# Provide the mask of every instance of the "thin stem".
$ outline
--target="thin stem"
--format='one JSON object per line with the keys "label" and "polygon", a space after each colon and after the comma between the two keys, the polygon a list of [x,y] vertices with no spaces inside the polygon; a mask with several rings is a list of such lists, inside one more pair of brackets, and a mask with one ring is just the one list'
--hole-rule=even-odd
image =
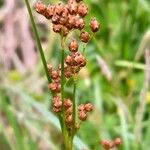
{"label": "thin stem", "polygon": [[46,61],[42,47],[39,36],[35,23],[31,9],[30,5],[28,0],[25,0],[25,1],[27,8],[30,18],[33,30],[37,45],[38,49],[40,53],[40,57],[41,57],[44,68],[47,78],[47,79],[50,84],[51,80],[51,79],[49,75]]}
{"label": "thin stem", "polygon": [[64,40],[65,40],[62,36],[61,41],[61,49],[62,47],[61,54],[61,92],[62,108],[62,126],[63,124],[62,128],[63,138],[64,140],[65,150],[72,150],[72,140],[71,142],[66,128],[65,120],[65,116],[64,111],[65,113],[64,104],[64,89],[65,83],[64,68],[64,59],[65,55],[64,48],[65,50],[64,42],[65,44]]}
{"label": "thin stem", "polygon": [[75,101],[76,93],[76,76],[74,76],[73,90],[73,120],[72,131],[73,129],[72,136],[72,141],[75,133],[75,128],[76,114],[76,99]]}

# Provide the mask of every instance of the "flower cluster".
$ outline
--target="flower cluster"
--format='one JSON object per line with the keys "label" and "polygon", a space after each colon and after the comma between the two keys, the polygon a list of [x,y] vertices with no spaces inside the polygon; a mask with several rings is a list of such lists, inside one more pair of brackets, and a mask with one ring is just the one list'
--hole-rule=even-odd
{"label": "flower cluster", "polygon": [[[91,37],[89,33],[83,30],[85,26],[85,23],[84,18],[88,13],[88,7],[81,1],[83,0],[68,0],[66,5],[65,3],[59,2],[58,4],[54,5],[49,4],[47,7],[43,2],[40,1],[35,4],[35,10],[40,14],[44,16],[49,20],[51,21],[53,27],[53,31],[61,36],[62,39],[68,35],[71,31],[75,30],[79,30],[80,32],[79,38],[81,42],[85,43],[86,44],[88,43]],[[48,87],[51,91],[53,93],[52,104],[52,108],[54,112],[62,115],[68,131],[73,130],[73,128],[78,129],[79,129],[80,125],[81,121],[85,121],[87,118],[87,113],[92,111],[94,106],[90,103],[84,104],[80,104],[78,107],[78,117],[80,121],[80,122],[77,122],[74,115],[73,108],[73,102],[70,98],[66,98],[62,99],[61,94],[61,90],[63,89],[61,86],[61,80],[63,76],[61,71],[62,71],[62,62],[61,66],[60,64],[57,69],[53,69],[52,65],[48,64],[47,66],[49,74],[51,78],[51,83],[49,83]],[[68,46],[69,54],[64,57],[63,73],[66,80],[76,76],[82,68],[86,66],[86,59],[84,55],[79,51],[79,45],[77,40],[73,38],[74,39],[71,39]],[[94,33],[98,31],[100,27],[100,26],[98,22],[95,18],[91,18],[89,25],[89,27],[92,33]]]}
{"label": "flower cluster", "polygon": [[[50,3],[47,7],[43,2],[40,1],[35,4],[35,7],[36,11],[44,16],[48,19],[50,19],[53,25],[53,31],[62,35],[63,36],[67,36],[67,35],[71,30],[76,29],[82,30],[85,26],[85,22],[83,18],[88,14],[88,7],[80,0],[68,0],[67,4],[60,2],[58,4],[54,5],[50,5]],[[99,28],[99,24],[95,18],[92,18],[90,22],[90,27],[92,32],[97,32]],[[83,38],[84,39],[85,33],[83,34],[81,34],[81,38]],[[85,40],[82,41],[88,42],[89,41]]]}
{"label": "flower cluster", "polygon": [[121,139],[120,138],[116,138],[116,139],[112,141],[108,140],[105,140],[101,141],[101,144],[105,150],[109,150],[116,147],[120,146],[121,142]]}

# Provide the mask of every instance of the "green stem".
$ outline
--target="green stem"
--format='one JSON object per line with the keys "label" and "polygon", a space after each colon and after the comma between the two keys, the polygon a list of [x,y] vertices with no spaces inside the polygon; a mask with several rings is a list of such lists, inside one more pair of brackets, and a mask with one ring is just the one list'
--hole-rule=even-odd
{"label": "green stem", "polygon": [[73,120],[72,131],[73,129],[72,136],[72,141],[75,133],[75,128],[76,114],[76,103],[75,99],[76,95],[76,78],[74,75],[74,79],[73,90]]}
{"label": "green stem", "polygon": [[65,50],[64,42],[65,44],[64,40],[65,40],[62,36],[61,41],[61,49],[62,47],[61,54],[61,93],[62,107],[63,105],[62,110],[62,126],[63,124],[62,129],[63,137],[65,148],[65,150],[72,150],[72,142],[69,137],[68,132],[66,128],[65,120],[65,116],[64,112],[65,114],[64,103],[64,89],[65,83],[64,68],[64,61],[65,55],[64,48]]}
{"label": "green stem", "polygon": [[25,1],[27,8],[30,18],[33,30],[37,45],[38,49],[40,53],[40,57],[41,57],[44,68],[47,78],[47,79],[50,84],[51,80],[51,79],[49,75],[46,61],[42,47],[39,36],[35,23],[31,9],[30,5],[28,0],[25,0]]}

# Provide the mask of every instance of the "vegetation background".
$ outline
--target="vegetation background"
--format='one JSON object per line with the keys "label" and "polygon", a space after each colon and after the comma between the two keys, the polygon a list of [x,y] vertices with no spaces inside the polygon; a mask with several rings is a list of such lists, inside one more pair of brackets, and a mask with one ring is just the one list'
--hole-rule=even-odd
{"label": "vegetation background", "polygon": [[[150,46],[150,0],[89,0],[84,2],[89,6],[90,13],[86,20],[88,23],[91,16],[95,16],[101,22],[101,28],[94,39],[89,44],[85,53],[88,61],[86,68],[81,71],[78,81],[78,85],[77,98],[79,103],[89,101],[95,105],[94,110],[87,121],[81,127],[74,142],[75,149],[80,150],[85,148],[91,150],[100,150],[101,148],[99,141],[103,139],[113,139],[119,136],[122,140],[122,144],[119,150],[150,150],[150,67],[150,55],[148,53]],[[62,146],[62,142],[58,120],[50,110],[50,93],[47,88],[47,84],[46,79],[38,51],[37,51],[28,14],[23,0],[0,0],[0,150],[60,150]],[[35,18],[47,61],[56,65],[59,61],[59,39],[57,34],[53,33],[50,22],[38,14],[33,10]],[[30,0],[30,5],[33,5],[35,1]],[[42,0],[47,4],[50,0]],[[70,92],[69,86],[65,91]],[[51,0],[50,2],[53,3],[57,1]]]}

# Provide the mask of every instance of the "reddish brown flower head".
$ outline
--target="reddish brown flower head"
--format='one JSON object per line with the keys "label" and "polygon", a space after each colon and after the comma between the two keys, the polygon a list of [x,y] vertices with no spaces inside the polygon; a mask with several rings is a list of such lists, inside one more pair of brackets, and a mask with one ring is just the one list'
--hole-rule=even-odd
{"label": "reddish brown flower head", "polygon": [[87,103],[86,105],[85,103],[85,109],[87,112],[91,112],[93,109],[93,105],[91,103]]}
{"label": "reddish brown flower head", "polygon": [[85,105],[84,104],[80,104],[78,107],[78,111],[84,111],[85,109]]}
{"label": "reddish brown flower head", "polygon": [[57,33],[61,33],[61,31],[62,25],[58,24],[53,24],[53,31]]}
{"label": "reddish brown flower head", "polygon": [[56,14],[54,14],[51,19],[52,23],[55,24],[59,24],[60,16]]}
{"label": "reddish brown flower head", "polygon": [[117,146],[121,145],[121,143],[122,143],[120,138],[116,138],[114,141],[114,144]]}
{"label": "reddish brown flower head", "polygon": [[81,30],[84,28],[85,24],[85,23],[83,19],[77,16],[76,19],[75,28]]}
{"label": "reddish brown flower head", "polygon": [[57,79],[59,76],[59,72],[55,70],[52,70],[51,75],[52,80],[53,79]]}
{"label": "reddish brown flower head", "polygon": [[78,50],[78,44],[76,40],[74,39],[70,42],[69,46],[69,50],[72,52],[77,52]]}
{"label": "reddish brown flower head", "polygon": [[88,7],[83,3],[79,3],[78,6],[78,14],[82,17],[86,16],[88,12]]}
{"label": "reddish brown flower head", "polygon": [[78,6],[77,8],[77,3],[74,1],[70,2],[68,2],[68,9],[70,14],[73,15],[77,14]]}
{"label": "reddish brown flower head", "polygon": [[80,35],[80,38],[82,42],[87,43],[88,43],[88,42],[90,38],[90,36],[88,32],[86,32],[82,31]]}
{"label": "reddish brown flower head", "polygon": [[59,15],[59,16],[63,13],[65,5],[64,7],[64,4],[61,2],[59,2],[55,7],[55,14]]}
{"label": "reddish brown flower head", "polygon": [[101,145],[105,148],[103,149],[109,150],[110,148],[110,141],[106,140],[102,140],[104,141],[101,141]]}
{"label": "reddish brown flower head", "polygon": [[65,68],[64,73],[65,77],[68,78],[72,77],[72,72],[70,67],[66,67],[68,68]]}
{"label": "reddish brown flower head", "polygon": [[84,56],[82,55],[78,55],[80,56],[76,56],[74,60],[75,60],[75,61],[79,67],[84,67],[86,64],[86,60]]}
{"label": "reddish brown flower head", "polygon": [[73,119],[72,115],[70,115],[66,117],[66,122],[67,124],[71,124],[73,120]]}
{"label": "reddish brown flower head", "polygon": [[69,15],[68,19],[68,23],[66,24],[67,28],[71,30],[72,29],[75,27],[76,21],[76,16],[70,15]]}
{"label": "reddish brown flower head", "polygon": [[54,96],[52,100],[54,108],[55,107],[56,108],[60,108],[62,106],[62,102],[59,96]]}
{"label": "reddish brown flower head", "polygon": [[85,111],[79,111],[78,114],[78,116],[81,121],[85,121],[87,119],[87,115]]}
{"label": "reddish brown flower head", "polygon": [[67,116],[72,114],[73,112],[73,111],[72,107],[70,107],[66,109],[65,114]]}
{"label": "reddish brown flower head", "polygon": [[60,84],[56,82],[53,82],[49,84],[48,87],[51,91],[56,92],[60,92]]}
{"label": "reddish brown flower head", "polygon": [[64,107],[67,108],[68,108],[72,106],[72,101],[69,99],[65,99],[64,102]]}
{"label": "reddish brown flower head", "polygon": [[54,14],[55,8],[56,7],[52,5],[48,5],[46,9],[45,17],[48,19],[51,19]]}
{"label": "reddish brown flower head", "polygon": [[66,26],[62,26],[61,33],[62,37],[63,35],[64,37],[68,35],[69,31],[69,30]]}
{"label": "reddish brown flower head", "polygon": [[46,6],[43,2],[39,1],[36,3],[35,3],[34,7],[37,12],[43,15],[45,14],[46,10]]}
{"label": "reddish brown flower head", "polygon": [[90,22],[90,27],[92,32],[97,32],[99,30],[100,26],[99,22],[95,19],[97,18],[92,18]]}
{"label": "reddish brown flower head", "polygon": [[73,58],[69,55],[67,55],[65,59],[66,64],[72,66],[73,64]]}

